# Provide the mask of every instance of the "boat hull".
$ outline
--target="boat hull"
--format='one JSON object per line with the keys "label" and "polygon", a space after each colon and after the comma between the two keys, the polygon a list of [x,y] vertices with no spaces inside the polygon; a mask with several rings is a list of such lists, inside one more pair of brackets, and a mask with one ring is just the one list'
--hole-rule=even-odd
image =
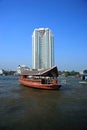
{"label": "boat hull", "polygon": [[23,79],[19,78],[19,81],[22,85],[33,88],[41,89],[54,90],[59,89],[61,85],[55,84],[51,84],[53,83],[49,84],[41,84],[38,80],[38,82],[33,80]]}
{"label": "boat hull", "polygon": [[79,81],[80,84],[87,84],[87,81]]}

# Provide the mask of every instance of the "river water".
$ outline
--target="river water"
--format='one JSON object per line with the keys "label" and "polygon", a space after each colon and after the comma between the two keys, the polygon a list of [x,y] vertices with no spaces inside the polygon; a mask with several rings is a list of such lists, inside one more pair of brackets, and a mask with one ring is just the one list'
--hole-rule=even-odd
{"label": "river water", "polygon": [[0,76],[0,130],[87,130],[87,85],[85,85],[79,84],[79,78],[71,77],[66,77],[68,78],[63,77],[59,77],[59,81],[62,85],[62,87],[58,90],[46,90],[34,89],[22,86],[18,81],[18,77],[14,76]]}

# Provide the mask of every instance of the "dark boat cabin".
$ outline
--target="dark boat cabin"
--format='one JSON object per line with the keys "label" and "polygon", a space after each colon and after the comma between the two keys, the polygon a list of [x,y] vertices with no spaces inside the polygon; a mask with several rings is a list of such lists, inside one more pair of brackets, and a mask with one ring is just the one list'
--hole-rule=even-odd
{"label": "dark boat cabin", "polygon": [[81,74],[81,79],[83,80],[87,80],[87,74],[83,74],[82,76]]}

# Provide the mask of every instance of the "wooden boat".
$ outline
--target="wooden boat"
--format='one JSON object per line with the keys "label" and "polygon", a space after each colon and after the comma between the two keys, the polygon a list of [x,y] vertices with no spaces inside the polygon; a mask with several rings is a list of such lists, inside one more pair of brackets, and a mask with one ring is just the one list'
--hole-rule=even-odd
{"label": "wooden boat", "polygon": [[37,70],[39,71],[33,70],[24,70],[21,75],[19,79],[19,82],[24,85],[28,87],[36,88],[41,89],[45,89],[52,90],[60,88],[61,85],[58,84],[58,78],[57,80],[58,75],[58,71],[56,66],[53,67],[49,69],[43,70]]}

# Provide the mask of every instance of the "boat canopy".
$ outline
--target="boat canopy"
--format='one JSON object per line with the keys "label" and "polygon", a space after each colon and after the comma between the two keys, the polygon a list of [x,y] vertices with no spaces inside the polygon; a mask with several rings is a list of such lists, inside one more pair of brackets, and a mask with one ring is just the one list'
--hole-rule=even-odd
{"label": "boat canopy", "polygon": [[83,80],[87,80],[87,74],[83,74],[82,76],[81,74],[81,79]]}
{"label": "boat canopy", "polygon": [[21,75],[32,76],[45,76],[54,77],[58,77],[58,71],[57,66],[53,66],[52,68],[48,69],[34,70],[24,70]]}

